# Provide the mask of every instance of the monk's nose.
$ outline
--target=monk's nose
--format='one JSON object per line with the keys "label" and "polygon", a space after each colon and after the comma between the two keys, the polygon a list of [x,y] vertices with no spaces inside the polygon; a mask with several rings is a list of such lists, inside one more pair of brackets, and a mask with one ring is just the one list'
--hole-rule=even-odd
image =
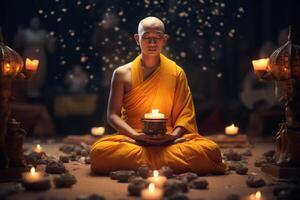
{"label": "monk's nose", "polygon": [[149,38],[149,43],[152,44],[156,44],[156,42],[157,42],[155,38]]}

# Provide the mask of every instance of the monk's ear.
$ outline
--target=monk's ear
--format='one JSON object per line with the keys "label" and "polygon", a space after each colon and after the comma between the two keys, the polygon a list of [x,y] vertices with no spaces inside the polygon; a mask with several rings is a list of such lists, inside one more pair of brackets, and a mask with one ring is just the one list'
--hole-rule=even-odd
{"label": "monk's ear", "polygon": [[139,35],[138,34],[134,34],[134,38],[136,42],[137,45],[141,45],[139,43]]}
{"label": "monk's ear", "polygon": [[166,42],[169,38],[169,35],[168,34],[164,34],[164,38]]}

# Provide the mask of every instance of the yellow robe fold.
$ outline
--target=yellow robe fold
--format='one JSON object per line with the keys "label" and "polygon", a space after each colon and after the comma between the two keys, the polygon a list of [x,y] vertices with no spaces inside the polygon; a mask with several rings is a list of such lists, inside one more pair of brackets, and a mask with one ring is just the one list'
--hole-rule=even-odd
{"label": "yellow robe fold", "polygon": [[195,118],[195,112],[192,97],[184,71],[174,62],[162,55],[160,57],[160,66],[145,81],[143,78],[140,55],[131,64],[131,77],[132,89],[124,96],[122,113],[122,117],[130,126],[138,131],[142,129],[141,119],[145,113],[151,112],[152,109],[158,109],[168,118],[167,123],[167,128],[168,132],[172,132],[175,127],[180,126],[185,128],[187,132],[183,137],[189,140],[186,142],[164,146],[149,146],[145,147],[121,141],[128,136],[125,136],[120,133],[97,140],[93,145],[90,155],[92,171],[98,173],[106,173],[117,170],[136,170],[140,165],[145,164],[154,169],[158,169],[164,165],[169,166],[178,173],[190,171],[201,174],[210,173],[223,173],[226,167],[222,162],[221,154],[219,148],[214,142],[209,140],[198,134]]}

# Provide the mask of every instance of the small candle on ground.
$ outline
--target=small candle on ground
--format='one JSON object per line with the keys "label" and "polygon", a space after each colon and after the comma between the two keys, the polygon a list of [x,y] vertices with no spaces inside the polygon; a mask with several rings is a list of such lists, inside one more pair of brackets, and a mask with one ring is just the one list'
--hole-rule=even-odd
{"label": "small candle on ground", "polygon": [[239,130],[239,127],[237,127],[233,124],[231,125],[226,127],[225,130],[226,135],[237,135]]}
{"label": "small candle on ground", "polygon": [[43,149],[40,144],[37,144],[35,148],[34,147],[33,152],[39,153],[43,153]]}
{"label": "small candle on ground", "polygon": [[262,200],[262,196],[260,191],[258,191],[254,194],[252,194],[249,196],[249,200]]}
{"label": "small candle on ground", "polygon": [[36,172],[36,171],[34,167],[32,167],[30,171],[31,172],[23,173],[22,178],[22,184],[25,188],[27,190],[38,191],[42,190],[46,190],[50,188],[51,187],[50,180],[49,178],[45,177],[44,176],[41,172]]}
{"label": "small candle on ground", "polygon": [[162,189],[156,188],[154,183],[150,183],[148,187],[149,188],[147,188],[143,190],[142,190],[141,194],[142,200],[158,200],[162,199],[163,193]]}
{"label": "small candle on ground", "polygon": [[30,171],[31,172],[26,173],[25,172],[23,176],[24,180],[26,180],[28,182],[34,182],[41,179],[42,178],[42,174],[40,172],[36,172],[35,168],[33,166]]}
{"label": "small candle on ground", "polygon": [[92,127],[91,130],[91,134],[94,136],[102,136],[105,132],[105,128],[103,127]]}
{"label": "small candle on ground", "polygon": [[157,188],[162,188],[167,179],[166,178],[165,176],[160,176],[158,171],[156,170],[154,170],[153,173],[153,177],[149,177],[148,179],[150,183],[154,183]]}

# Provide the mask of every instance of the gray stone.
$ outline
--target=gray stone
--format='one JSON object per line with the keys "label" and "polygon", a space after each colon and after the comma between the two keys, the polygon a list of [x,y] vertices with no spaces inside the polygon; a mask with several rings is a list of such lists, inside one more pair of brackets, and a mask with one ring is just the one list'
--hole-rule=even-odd
{"label": "gray stone", "polygon": [[231,149],[230,149],[225,152],[223,154],[226,160],[231,161],[241,161],[242,159],[242,155],[235,151]]}
{"label": "gray stone", "polygon": [[184,179],[188,182],[189,182],[199,177],[196,173],[188,172],[180,174],[175,178],[178,179]]}
{"label": "gray stone", "polygon": [[265,183],[264,179],[261,178],[256,176],[251,175],[247,177],[246,183],[248,186],[248,187],[252,188],[256,188],[261,187],[265,185]]}
{"label": "gray stone", "polygon": [[61,155],[60,154],[59,159],[60,161],[64,163],[68,163],[69,161],[69,156]]}
{"label": "gray stone", "polygon": [[144,179],[140,177],[136,177],[132,179],[128,185],[128,191],[129,195],[134,196],[140,196],[141,190],[145,189],[146,187],[147,189],[148,183],[145,179]]}
{"label": "gray stone", "polygon": [[53,180],[54,183],[57,188],[69,188],[73,186],[71,185],[74,185],[77,181],[75,176],[68,173],[64,173],[66,174],[62,174],[58,176],[55,176]]}
{"label": "gray stone", "polygon": [[194,180],[190,183],[190,187],[196,189],[207,189],[208,187],[208,181],[205,179],[200,177]]}
{"label": "gray stone", "polygon": [[74,146],[76,145],[67,144],[69,145],[64,145],[59,148],[59,150],[67,154],[69,154],[74,150]]}
{"label": "gray stone", "polygon": [[268,162],[267,161],[265,158],[259,158],[255,160],[254,165],[257,167],[261,167]]}
{"label": "gray stone", "polygon": [[238,166],[237,164],[235,170],[237,174],[243,175],[247,174],[248,170],[248,168],[244,165],[242,164],[238,164]]}
{"label": "gray stone", "polygon": [[164,166],[159,169],[159,174],[168,178],[172,178],[174,174],[174,170],[168,166]]}
{"label": "gray stone", "polygon": [[50,174],[61,174],[66,172],[66,169],[63,163],[59,161],[59,162],[54,161],[50,161],[47,165],[46,168],[46,172]]}
{"label": "gray stone", "polygon": [[137,174],[143,178],[147,178],[151,175],[151,171],[150,168],[146,165],[142,165],[138,168],[137,173]]}
{"label": "gray stone", "polygon": [[130,177],[135,175],[135,172],[131,170],[118,170],[120,171],[115,171],[110,173],[111,180],[112,179],[118,180],[118,182],[125,183],[127,183],[128,182]]}
{"label": "gray stone", "polygon": [[249,148],[245,149],[245,150],[242,154],[242,155],[247,156],[252,156],[252,152],[250,148]]}
{"label": "gray stone", "polygon": [[241,198],[239,195],[235,194],[229,194],[226,198],[226,200],[240,200]]}

